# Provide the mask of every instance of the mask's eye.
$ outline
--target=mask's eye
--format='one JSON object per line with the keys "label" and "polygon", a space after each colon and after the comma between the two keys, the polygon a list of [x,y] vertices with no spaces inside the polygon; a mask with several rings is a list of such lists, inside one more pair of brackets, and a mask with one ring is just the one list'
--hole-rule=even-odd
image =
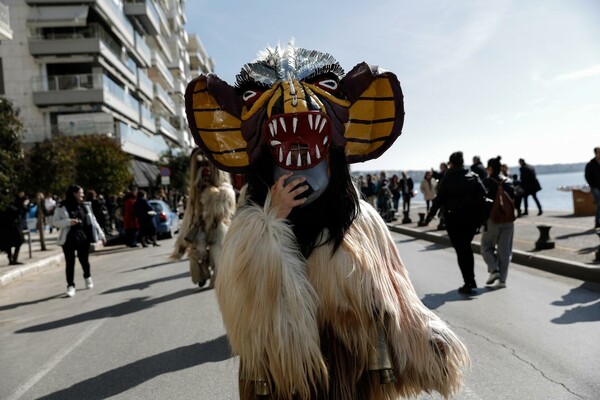
{"label": "mask's eye", "polygon": [[257,90],[247,90],[243,93],[242,98],[246,106],[249,107],[257,101],[263,93],[263,91]]}
{"label": "mask's eye", "polygon": [[328,91],[333,92],[337,90],[339,86],[337,81],[333,79],[326,79],[315,82],[315,84],[323,89]]}
{"label": "mask's eye", "polygon": [[323,74],[307,79],[307,82],[312,84],[316,86],[325,91],[334,95],[338,95],[340,88],[339,81],[335,75],[329,73]]}

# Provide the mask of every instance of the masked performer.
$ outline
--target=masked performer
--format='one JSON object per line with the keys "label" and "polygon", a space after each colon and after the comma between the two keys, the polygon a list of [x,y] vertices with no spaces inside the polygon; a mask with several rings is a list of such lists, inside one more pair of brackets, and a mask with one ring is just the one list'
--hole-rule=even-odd
{"label": "masked performer", "polygon": [[209,278],[213,288],[219,267],[218,263],[221,254],[223,241],[235,210],[235,194],[230,183],[229,174],[218,169],[203,156],[199,148],[192,153],[190,167],[190,188],[184,216],[171,258],[176,259],[181,259],[187,249],[191,277],[193,283],[203,287]]}
{"label": "masked performer", "polygon": [[247,173],[247,199],[234,218],[225,239],[216,293],[233,353],[240,356],[239,385],[242,400],[261,396],[272,399],[394,399],[434,390],[447,397],[458,390],[462,381],[462,372],[469,359],[466,349],[448,326],[422,304],[415,292],[386,225],[374,209],[358,197],[347,164],[376,158],[389,148],[401,132],[404,116],[402,91],[395,75],[362,62],[346,74],[331,55],[290,46],[266,50],[257,61],[244,66],[238,75],[235,89],[213,74],[193,79],[186,90],[186,106],[189,124],[199,146],[218,167],[231,172]]}

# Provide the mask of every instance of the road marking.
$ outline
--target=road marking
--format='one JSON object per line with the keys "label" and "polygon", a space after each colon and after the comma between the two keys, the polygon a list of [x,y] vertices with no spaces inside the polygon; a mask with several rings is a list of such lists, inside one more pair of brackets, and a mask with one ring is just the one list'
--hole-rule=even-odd
{"label": "road marking", "polygon": [[54,368],[76,348],[80,345],[102,325],[106,320],[106,318],[97,321],[84,330],[73,344],[68,345],[57,353],[52,359],[42,366],[41,370],[25,383],[18,388],[7,400],[18,400],[29,390],[47,374]]}

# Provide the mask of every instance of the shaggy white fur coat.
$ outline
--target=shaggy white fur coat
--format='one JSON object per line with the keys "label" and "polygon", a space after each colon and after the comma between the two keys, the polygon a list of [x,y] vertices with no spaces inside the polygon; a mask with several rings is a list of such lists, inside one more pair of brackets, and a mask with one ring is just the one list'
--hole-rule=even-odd
{"label": "shaggy white fur coat", "polygon": [[[222,245],[228,250],[222,254],[220,270],[215,289],[233,352],[240,356],[240,395],[243,400],[252,398],[252,381],[261,377],[266,379],[273,393],[270,399],[336,399],[341,400],[364,399],[396,399],[400,396],[413,396],[425,391],[437,391],[446,397],[456,392],[461,386],[463,369],[469,362],[467,350],[447,325],[421,303],[414,290],[387,227],[373,208],[364,201],[360,201],[360,213],[347,233],[340,248],[332,255],[332,246],[328,244],[317,247],[307,260],[300,254],[291,226],[270,209],[270,194],[264,208],[256,205],[246,206],[238,210]],[[376,340],[376,326],[379,322],[384,324],[397,382],[381,385],[376,374],[368,371],[368,359]]]}
{"label": "shaggy white fur coat", "polygon": [[[218,271],[223,241],[236,208],[235,199],[235,194],[226,174],[211,166],[212,172],[211,185],[200,191],[200,177],[195,173],[192,177],[194,183],[189,197],[184,216],[171,258],[179,260],[187,252],[189,260],[189,266],[191,278],[194,284],[210,280],[213,287]],[[194,163],[191,169],[196,172]]]}

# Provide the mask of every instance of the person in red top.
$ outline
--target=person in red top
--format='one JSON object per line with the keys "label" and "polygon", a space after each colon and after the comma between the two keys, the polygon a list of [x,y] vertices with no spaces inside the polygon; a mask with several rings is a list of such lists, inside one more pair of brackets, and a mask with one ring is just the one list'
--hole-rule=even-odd
{"label": "person in red top", "polygon": [[134,213],[134,206],[136,198],[137,191],[128,191],[124,198],[123,208],[124,208],[123,226],[125,230],[125,244],[129,247],[139,247],[139,244],[137,242],[137,234],[139,227],[139,225]]}

